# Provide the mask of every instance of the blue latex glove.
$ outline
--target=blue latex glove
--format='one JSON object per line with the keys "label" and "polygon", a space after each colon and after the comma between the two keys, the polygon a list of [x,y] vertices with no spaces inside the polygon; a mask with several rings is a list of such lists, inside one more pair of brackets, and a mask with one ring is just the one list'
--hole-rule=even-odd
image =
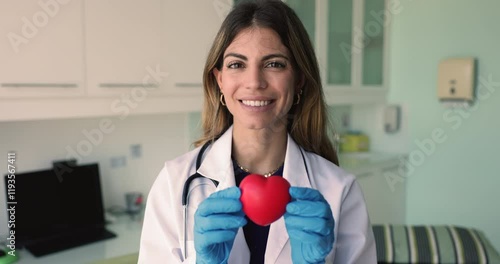
{"label": "blue latex glove", "polygon": [[239,187],[231,187],[212,194],[202,202],[199,205],[194,217],[194,242],[196,253],[196,263],[227,263],[232,246],[239,227],[245,226],[246,222],[242,209],[242,205],[239,199],[241,195]]}
{"label": "blue latex glove", "polygon": [[292,261],[297,264],[310,263],[325,263],[325,258],[333,248],[334,238],[334,220],[330,206],[319,191],[310,188],[292,187],[288,190],[293,200],[286,206],[286,212],[284,216],[286,226],[290,239],[292,254]]}

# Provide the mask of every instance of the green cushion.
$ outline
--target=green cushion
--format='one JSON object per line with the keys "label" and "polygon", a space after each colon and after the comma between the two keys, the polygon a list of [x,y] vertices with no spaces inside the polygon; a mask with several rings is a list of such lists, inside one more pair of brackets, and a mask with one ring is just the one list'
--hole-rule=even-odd
{"label": "green cushion", "polygon": [[397,225],[373,225],[373,230],[375,236],[378,260],[379,263],[440,263],[444,264],[459,263],[500,263],[500,256],[482,232],[474,229],[452,226],[419,226]]}

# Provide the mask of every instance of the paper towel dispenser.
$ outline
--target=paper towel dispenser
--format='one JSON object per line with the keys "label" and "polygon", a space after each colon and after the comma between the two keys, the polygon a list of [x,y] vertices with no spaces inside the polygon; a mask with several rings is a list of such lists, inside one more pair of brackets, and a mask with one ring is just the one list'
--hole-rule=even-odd
{"label": "paper towel dispenser", "polygon": [[437,92],[439,100],[444,103],[448,103],[450,102],[471,104],[474,99],[475,73],[475,58],[450,58],[440,62],[438,72],[438,79]]}

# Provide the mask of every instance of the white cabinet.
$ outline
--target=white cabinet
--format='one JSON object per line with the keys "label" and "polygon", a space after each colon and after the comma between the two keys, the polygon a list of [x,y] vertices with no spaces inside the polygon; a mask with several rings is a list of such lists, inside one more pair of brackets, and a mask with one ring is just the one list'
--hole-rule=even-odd
{"label": "white cabinet", "polygon": [[400,175],[400,162],[396,155],[380,153],[365,153],[365,155],[358,156],[352,155],[340,155],[341,165],[344,169],[354,174],[363,191],[370,219],[372,224],[404,224],[406,220],[406,182],[407,178],[403,175]]}
{"label": "white cabinet", "polygon": [[359,175],[356,175],[359,182],[364,192],[366,203],[372,224],[385,224],[389,223],[394,224],[405,224],[405,200],[406,195],[404,185],[405,187],[405,182],[399,182],[395,183],[390,181],[385,177],[386,173],[397,173],[397,168],[386,168],[381,170],[375,170],[372,172]]}
{"label": "white cabinet", "polygon": [[160,89],[160,83],[166,78],[165,74],[154,74],[155,71],[162,72],[161,61],[161,53],[166,48],[162,46],[161,39],[163,23],[162,18],[162,0],[146,0],[142,1],[130,0],[85,0],[85,37],[87,84],[88,94],[92,96],[115,95],[134,88],[144,88],[145,94],[166,92]]}
{"label": "white cabinet", "polygon": [[350,104],[385,103],[388,89],[388,40],[389,32],[388,23],[384,20],[390,18],[391,12],[388,0],[317,0],[313,1],[285,0],[295,10],[304,24],[315,45],[327,102],[331,104]]}
{"label": "white cabinet", "polygon": [[223,20],[232,7],[231,0],[222,0],[208,1],[204,0],[174,1],[165,0],[163,8],[163,41],[162,50],[165,69],[169,73],[166,83],[172,93],[183,94],[202,94],[202,80],[203,70],[209,50],[216,34]]}
{"label": "white cabinet", "polygon": [[0,62],[0,98],[31,97],[55,97],[78,96],[83,94],[84,90],[82,11],[82,0],[76,0],[68,1],[58,0],[50,1],[0,1]]}
{"label": "white cabinet", "polygon": [[0,121],[10,121],[90,117],[136,114],[154,114],[202,111],[202,74],[208,51],[223,20],[232,7],[232,0],[207,1],[203,0],[143,0],[45,0],[41,1],[0,1],[0,34],[6,38],[0,38]]}

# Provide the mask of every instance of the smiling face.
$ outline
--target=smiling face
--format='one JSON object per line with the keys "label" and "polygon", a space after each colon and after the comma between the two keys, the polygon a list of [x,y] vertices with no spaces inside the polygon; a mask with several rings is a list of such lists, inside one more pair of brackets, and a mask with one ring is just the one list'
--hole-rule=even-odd
{"label": "smiling face", "polygon": [[224,97],[226,106],[233,116],[233,121],[235,128],[259,129],[285,127],[286,123],[277,120],[286,120],[286,116],[292,105],[298,86],[292,65],[292,60],[290,52],[282,43],[279,36],[275,31],[266,28],[252,27],[241,31],[227,48],[223,55],[223,61],[220,70],[214,68],[213,72]]}

